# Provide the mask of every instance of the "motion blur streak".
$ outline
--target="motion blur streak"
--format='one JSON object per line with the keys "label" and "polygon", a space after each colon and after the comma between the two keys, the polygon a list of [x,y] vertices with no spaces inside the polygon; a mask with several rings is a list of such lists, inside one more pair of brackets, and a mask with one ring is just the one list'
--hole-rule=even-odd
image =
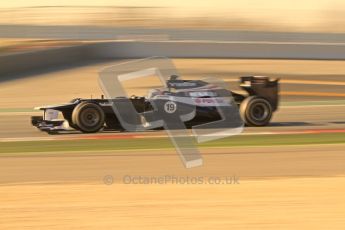
{"label": "motion blur streak", "polygon": [[[217,0],[211,1],[189,0],[100,0],[13,0],[0,2],[0,229],[156,229],[304,229],[345,229],[345,191],[345,58],[345,2],[341,0],[264,0]],[[100,68],[148,54],[157,55],[180,54],[172,58],[183,79],[196,79],[210,76],[222,79],[229,84],[233,92],[239,91],[238,77],[256,75],[280,79],[280,106],[268,127],[245,127],[243,135],[217,141],[199,147],[205,163],[203,167],[187,170],[181,164],[163,131],[155,131],[135,133],[105,131],[93,134],[83,134],[73,131],[52,135],[38,131],[30,125],[30,116],[41,114],[31,109],[36,106],[69,102],[72,98],[99,98],[102,93],[96,82]],[[148,177],[200,177],[204,178],[237,176],[239,184],[181,184],[123,184],[124,175]],[[145,81],[128,84],[129,92],[138,95],[146,95],[145,86],[155,86],[155,82]],[[105,44],[102,58],[91,56],[89,50],[79,47],[98,47]],[[143,49],[142,44],[150,44],[149,49]],[[120,44],[110,49],[109,43]]]}

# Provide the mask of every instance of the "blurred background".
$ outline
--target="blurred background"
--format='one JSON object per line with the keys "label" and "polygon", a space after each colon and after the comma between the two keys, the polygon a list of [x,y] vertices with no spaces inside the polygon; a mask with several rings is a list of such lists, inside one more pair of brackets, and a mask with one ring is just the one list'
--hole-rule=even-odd
{"label": "blurred background", "polygon": [[[244,37],[233,36],[227,37],[216,33],[205,36],[198,34],[190,35],[189,30],[208,30],[228,31],[264,32],[315,33],[322,33],[324,38],[319,40],[320,34],[314,37],[313,42],[325,42],[335,41],[324,39],[332,34],[344,33],[345,27],[345,2],[341,0],[320,0],[316,1],[310,0],[293,1],[283,0],[278,1],[268,0],[264,1],[248,0],[241,1],[225,0],[204,1],[191,0],[187,1],[179,0],[172,1],[138,0],[112,0],[94,1],[72,0],[51,1],[35,0],[28,1],[20,0],[0,2],[0,53],[21,51],[25,50],[66,45],[56,41],[57,40],[109,40],[137,39],[146,40],[223,40],[227,41],[242,40]],[[248,36],[244,40],[282,41],[271,34],[257,34]],[[284,35],[284,41],[296,41]],[[336,42],[343,42],[344,39],[335,38]],[[305,35],[293,35],[301,38],[309,36]],[[116,32],[115,28],[124,30]]]}
{"label": "blurred background", "polygon": [[179,0],[171,1],[149,0],[105,0],[101,1],[75,0],[52,0],[48,1],[40,0],[25,1],[21,0],[1,1],[0,6],[0,24],[7,24],[61,25],[90,25],[124,27],[128,26],[158,28],[174,27],[185,28],[206,28],[277,31],[314,31],[343,32],[345,28],[345,17],[344,19],[345,2],[341,0],[305,0],[297,1],[281,0],[277,1],[271,0],[262,1],[250,0],[237,1],[231,0],[216,0],[212,1],[202,0],[191,0],[187,1]]}
{"label": "blurred background", "polygon": [[[344,66],[342,61],[345,57],[345,2],[340,0],[263,1],[249,0],[240,1],[226,0],[203,1],[191,0],[187,1],[123,0],[84,1],[80,0],[34,0],[28,1],[14,0],[0,2],[0,81],[2,89],[0,96],[7,97],[9,92],[16,91],[12,88],[4,89],[8,84],[23,85],[19,80],[29,76],[38,78],[39,74],[77,66],[89,66],[90,61],[106,64],[113,60],[140,58],[152,56],[164,56],[175,59],[175,63],[180,63],[178,67],[188,77],[200,77],[203,73],[224,78],[236,78],[240,75],[248,75],[257,74],[283,78],[282,85],[282,101],[304,97],[305,100],[344,99]],[[93,78],[88,78],[89,83],[84,92],[99,93]],[[75,96],[84,97],[85,93],[77,94],[83,89],[75,89]],[[42,98],[36,97],[28,106],[39,102]],[[203,62],[203,71],[198,65]],[[191,59],[182,62],[181,58]],[[181,66],[186,63],[186,67]]]}

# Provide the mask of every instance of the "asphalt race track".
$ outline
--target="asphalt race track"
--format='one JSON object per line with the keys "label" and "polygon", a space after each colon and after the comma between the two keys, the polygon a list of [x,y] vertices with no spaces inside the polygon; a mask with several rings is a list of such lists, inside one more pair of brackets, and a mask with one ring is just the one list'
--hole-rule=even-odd
{"label": "asphalt race track", "polygon": [[[271,132],[279,134],[279,132],[292,131],[301,132],[309,130],[338,130],[345,129],[345,121],[344,119],[345,105],[311,105],[307,106],[303,105],[297,106],[284,106],[275,114],[270,126],[264,127],[246,127],[243,134],[263,134]],[[23,141],[28,140],[37,140],[50,138],[55,139],[71,138],[71,133],[73,137],[84,138],[95,135],[96,134],[83,134],[73,131],[66,132],[59,135],[49,135],[45,132],[41,132],[35,128],[31,126],[30,119],[30,115],[14,112],[12,113],[2,113],[0,116],[0,122],[1,126],[0,133],[0,141],[10,141],[19,140]],[[166,135],[164,131],[152,131],[148,132],[138,132],[137,135],[142,136],[148,135],[150,136],[154,135],[155,136]],[[103,136],[126,135],[126,132],[105,131],[96,135],[98,136]]]}

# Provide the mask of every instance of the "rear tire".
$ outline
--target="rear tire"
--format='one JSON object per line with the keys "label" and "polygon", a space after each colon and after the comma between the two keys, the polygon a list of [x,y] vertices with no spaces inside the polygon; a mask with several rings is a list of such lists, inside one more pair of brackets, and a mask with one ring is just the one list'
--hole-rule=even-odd
{"label": "rear tire", "polygon": [[99,131],[104,126],[105,116],[103,109],[97,104],[88,102],[82,102],[75,107],[72,114],[72,122],[78,129],[84,133],[94,133]]}
{"label": "rear tire", "polygon": [[264,126],[268,125],[272,117],[273,112],[271,104],[265,99],[260,97],[254,96],[250,96],[245,99],[240,105],[240,114],[243,120],[247,126]]}

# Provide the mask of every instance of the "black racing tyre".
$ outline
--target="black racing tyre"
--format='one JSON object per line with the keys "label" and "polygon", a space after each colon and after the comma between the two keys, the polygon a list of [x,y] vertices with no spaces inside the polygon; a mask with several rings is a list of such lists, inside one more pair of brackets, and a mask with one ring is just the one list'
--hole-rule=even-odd
{"label": "black racing tyre", "polygon": [[240,114],[243,120],[247,126],[264,126],[268,125],[272,117],[272,113],[273,113],[271,104],[265,99],[260,97],[255,96],[251,96],[244,99],[240,105]]}
{"label": "black racing tyre", "polygon": [[78,129],[84,133],[91,133],[98,132],[104,126],[105,116],[104,112],[101,107],[97,104],[88,102],[82,102],[75,107],[72,114],[72,123],[75,124]]}

